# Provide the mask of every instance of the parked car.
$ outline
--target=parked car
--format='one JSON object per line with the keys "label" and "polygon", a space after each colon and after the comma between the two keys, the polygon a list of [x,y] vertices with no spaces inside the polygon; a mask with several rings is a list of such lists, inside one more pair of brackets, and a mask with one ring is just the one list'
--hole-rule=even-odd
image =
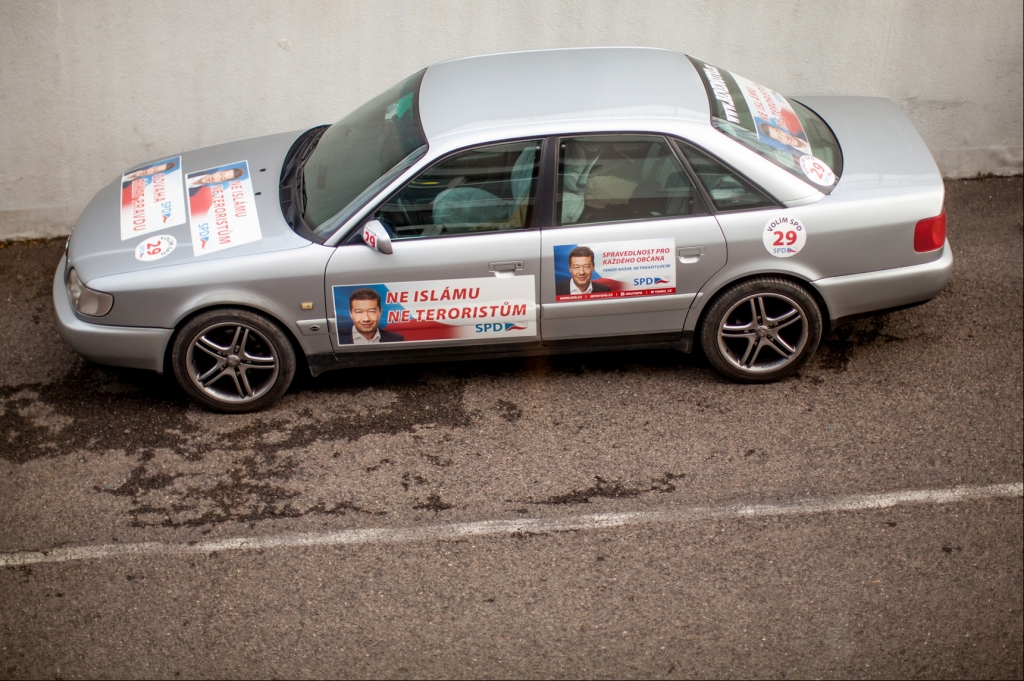
{"label": "parked car", "polygon": [[824,332],[845,317],[926,302],[946,287],[952,267],[943,211],[944,185],[928,148],[897,106],[882,97],[785,96],[704,61],[671,51],[633,48],[593,48],[509,53],[454,60],[427,67],[329,126],[238,141],[154,159],[122,174],[96,195],[81,215],[55,274],[53,293],[61,334],[80,354],[97,363],[173,372],[187,394],[210,409],[233,413],[261,409],[282,396],[300,365],[315,374],[341,367],[648,347],[690,350],[698,342],[719,372],[737,382],[768,382],[792,375],[814,353]]}

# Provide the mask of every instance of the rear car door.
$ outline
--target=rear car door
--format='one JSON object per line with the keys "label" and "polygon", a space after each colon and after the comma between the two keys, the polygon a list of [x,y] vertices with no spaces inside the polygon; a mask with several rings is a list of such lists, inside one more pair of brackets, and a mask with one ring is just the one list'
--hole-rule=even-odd
{"label": "rear car door", "polygon": [[460,150],[436,162],[382,202],[370,216],[381,221],[391,237],[393,252],[386,255],[363,244],[358,230],[334,252],[326,270],[325,289],[332,344],[336,353],[399,352],[421,348],[442,348],[454,345],[539,344],[537,313],[540,267],[540,237],[534,217],[542,144],[540,140],[522,140]]}
{"label": "rear car door", "polygon": [[564,137],[558,140],[558,168],[553,225],[543,230],[541,240],[541,300],[544,340],[564,340],[584,337],[681,334],[686,313],[702,285],[727,262],[726,242],[718,223],[708,210],[677,152],[665,137],[652,134],[617,134]]}

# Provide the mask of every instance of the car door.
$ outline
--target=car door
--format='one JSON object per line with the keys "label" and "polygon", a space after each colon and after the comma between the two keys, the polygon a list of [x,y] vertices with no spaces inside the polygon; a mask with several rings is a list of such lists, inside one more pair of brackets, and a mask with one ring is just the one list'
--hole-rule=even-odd
{"label": "car door", "polygon": [[541,301],[544,341],[600,336],[681,334],[686,313],[701,286],[727,262],[726,240],[714,216],[708,211],[681,159],[665,137],[651,134],[605,134],[564,137],[558,140],[558,167],[553,224],[541,232]]}
{"label": "car door", "polygon": [[437,161],[380,204],[370,217],[381,221],[391,239],[392,253],[386,254],[364,244],[358,231],[337,248],[326,269],[325,288],[332,342],[336,354],[367,352],[399,352],[414,348],[443,348],[447,346],[540,343],[536,303],[539,292],[540,237],[534,217],[542,144],[540,140],[520,140],[465,149]]}

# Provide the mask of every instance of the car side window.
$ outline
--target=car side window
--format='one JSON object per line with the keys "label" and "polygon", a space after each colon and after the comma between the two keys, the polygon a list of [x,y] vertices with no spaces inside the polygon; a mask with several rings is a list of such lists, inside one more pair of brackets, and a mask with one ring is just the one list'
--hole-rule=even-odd
{"label": "car side window", "polygon": [[723,212],[773,207],[778,205],[743,178],[712,157],[681,141],[676,142],[707,192],[717,211]]}
{"label": "car side window", "polygon": [[568,225],[641,220],[704,214],[704,208],[692,183],[664,137],[653,135],[597,135],[561,138],[559,152],[559,169],[556,213],[559,225]]}
{"label": "car side window", "polygon": [[420,174],[394,195],[379,209],[378,216],[396,240],[415,238],[524,229],[528,227],[532,216],[541,156],[539,139],[476,148],[460,152],[443,159]]}

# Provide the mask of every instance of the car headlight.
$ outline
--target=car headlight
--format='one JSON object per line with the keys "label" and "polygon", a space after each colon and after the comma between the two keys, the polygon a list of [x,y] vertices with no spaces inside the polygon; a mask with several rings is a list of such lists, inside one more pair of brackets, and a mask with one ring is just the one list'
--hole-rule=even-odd
{"label": "car headlight", "polygon": [[78,277],[76,270],[72,267],[67,276],[66,285],[70,300],[74,308],[80,313],[84,315],[97,317],[106,315],[112,307],[113,299],[111,295],[93,290],[85,286]]}

